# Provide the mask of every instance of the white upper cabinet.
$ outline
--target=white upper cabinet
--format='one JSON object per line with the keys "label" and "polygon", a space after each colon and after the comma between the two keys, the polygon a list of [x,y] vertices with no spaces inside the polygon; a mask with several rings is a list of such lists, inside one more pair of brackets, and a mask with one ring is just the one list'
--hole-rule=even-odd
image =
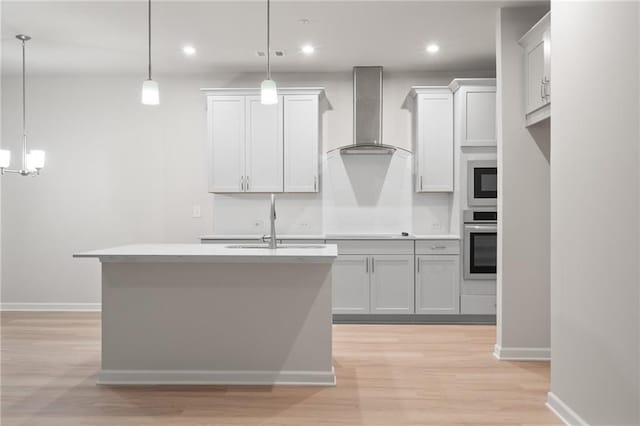
{"label": "white upper cabinet", "polygon": [[524,52],[524,62],[525,108],[526,120],[527,126],[541,121],[550,117],[551,89],[550,62],[550,24],[551,16],[549,12],[537,23],[520,39],[519,43],[522,47]]}
{"label": "white upper cabinet", "polygon": [[496,80],[491,78],[481,79],[456,79],[448,86],[454,94],[454,104],[455,138],[458,146],[465,147],[473,147],[496,146],[497,141],[496,134]]}
{"label": "white upper cabinet", "polygon": [[319,100],[317,95],[284,95],[284,192],[318,192],[319,188],[318,174],[319,168]]}
{"label": "white upper cabinet", "polygon": [[415,130],[416,192],[454,192],[454,156],[453,111],[453,95],[447,87],[437,87],[421,88],[417,87],[412,90],[415,101],[413,106]]}
{"label": "white upper cabinet", "polygon": [[245,98],[241,96],[210,96],[207,100],[208,124],[208,142],[209,188],[209,192],[240,192],[244,190],[245,146],[244,142],[245,134]]}
{"label": "white upper cabinet", "polygon": [[282,96],[276,105],[263,105],[259,96],[246,96],[246,118],[245,123],[246,127],[245,146],[245,192],[283,192],[283,113]]}
{"label": "white upper cabinet", "polygon": [[319,188],[319,124],[320,120],[319,99],[324,90],[312,88],[308,89],[280,89],[279,104],[271,105],[261,105],[259,91],[255,89],[202,89],[207,96],[209,193],[239,193],[317,192]]}

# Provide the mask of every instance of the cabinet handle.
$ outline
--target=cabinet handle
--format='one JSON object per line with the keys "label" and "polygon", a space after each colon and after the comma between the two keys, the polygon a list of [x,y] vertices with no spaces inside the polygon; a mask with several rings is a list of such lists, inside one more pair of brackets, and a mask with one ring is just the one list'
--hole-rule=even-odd
{"label": "cabinet handle", "polygon": [[243,188],[245,188],[244,183],[244,176],[242,176],[241,179],[241,192],[244,192],[245,189]]}
{"label": "cabinet handle", "polygon": [[367,256],[365,259],[365,270],[368,275],[369,269],[369,259]]}
{"label": "cabinet handle", "polygon": [[547,89],[549,86],[550,80],[545,76],[543,79],[544,84],[544,88],[543,90],[545,101],[548,101],[550,97],[550,95],[547,91]]}
{"label": "cabinet handle", "polygon": [[246,191],[249,191],[249,186],[250,178],[248,175],[246,178]]}
{"label": "cabinet handle", "polygon": [[317,176],[314,176],[314,191],[317,191]]}
{"label": "cabinet handle", "polygon": [[372,256],[371,261],[371,272],[374,273],[375,273],[375,260]]}
{"label": "cabinet handle", "polygon": [[430,248],[435,249],[446,249],[446,246],[433,246]]}
{"label": "cabinet handle", "polygon": [[545,99],[544,94],[544,78],[542,78],[540,85],[540,96],[542,101],[546,100]]}
{"label": "cabinet handle", "polygon": [[418,259],[416,259],[416,263],[417,271],[418,275],[420,272],[420,260]]}
{"label": "cabinet handle", "polygon": [[423,178],[424,177],[420,176],[420,190],[424,189],[423,188]]}

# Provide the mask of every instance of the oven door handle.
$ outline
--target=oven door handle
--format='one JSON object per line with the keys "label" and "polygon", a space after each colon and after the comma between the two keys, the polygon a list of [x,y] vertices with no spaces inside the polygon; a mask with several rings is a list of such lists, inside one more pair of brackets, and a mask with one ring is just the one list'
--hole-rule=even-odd
{"label": "oven door handle", "polygon": [[497,232],[497,225],[465,225],[465,229],[476,231],[493,232]]}

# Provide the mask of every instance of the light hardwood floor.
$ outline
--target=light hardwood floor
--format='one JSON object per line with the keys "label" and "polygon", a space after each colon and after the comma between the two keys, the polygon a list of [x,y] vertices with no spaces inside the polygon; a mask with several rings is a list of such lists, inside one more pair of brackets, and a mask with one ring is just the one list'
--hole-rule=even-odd
{"label": "light hardwood floor", "polygon": [[309,387],[116,387],[96,386],[94,382],[100,359],[100,315],[91,313],[2,313],[2,355],[1,390],[3,426],[74,425],[352,425],[452,425],[561,424],[544,405],[549,383],[549,364],[541,362],[514,362],[498,361],[491,355],[496,332],[494,326],[428,325],[334,325],[334,355],[338,384],[331,388]]}

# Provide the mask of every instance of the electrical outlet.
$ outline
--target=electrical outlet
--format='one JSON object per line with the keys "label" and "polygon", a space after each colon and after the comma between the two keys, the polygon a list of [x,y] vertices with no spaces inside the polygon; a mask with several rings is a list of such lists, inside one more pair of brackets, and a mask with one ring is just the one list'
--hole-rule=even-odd
{"label": "electrical outlet", "polygon": [[441,230],[441,224],[439,223],[433,223],[432,226],[432,230]]}
{"label": "electrical outlet", "polygon": [[298,229],[301,230],[308,230],[309,228],[309,224],[307,223],[302,223],[298,224]]}
{"label": "electrical outlet", "polygon": [[201,206],[197,204],[194,204],[192,207],[192,218],[200,218],[201,216]]}

